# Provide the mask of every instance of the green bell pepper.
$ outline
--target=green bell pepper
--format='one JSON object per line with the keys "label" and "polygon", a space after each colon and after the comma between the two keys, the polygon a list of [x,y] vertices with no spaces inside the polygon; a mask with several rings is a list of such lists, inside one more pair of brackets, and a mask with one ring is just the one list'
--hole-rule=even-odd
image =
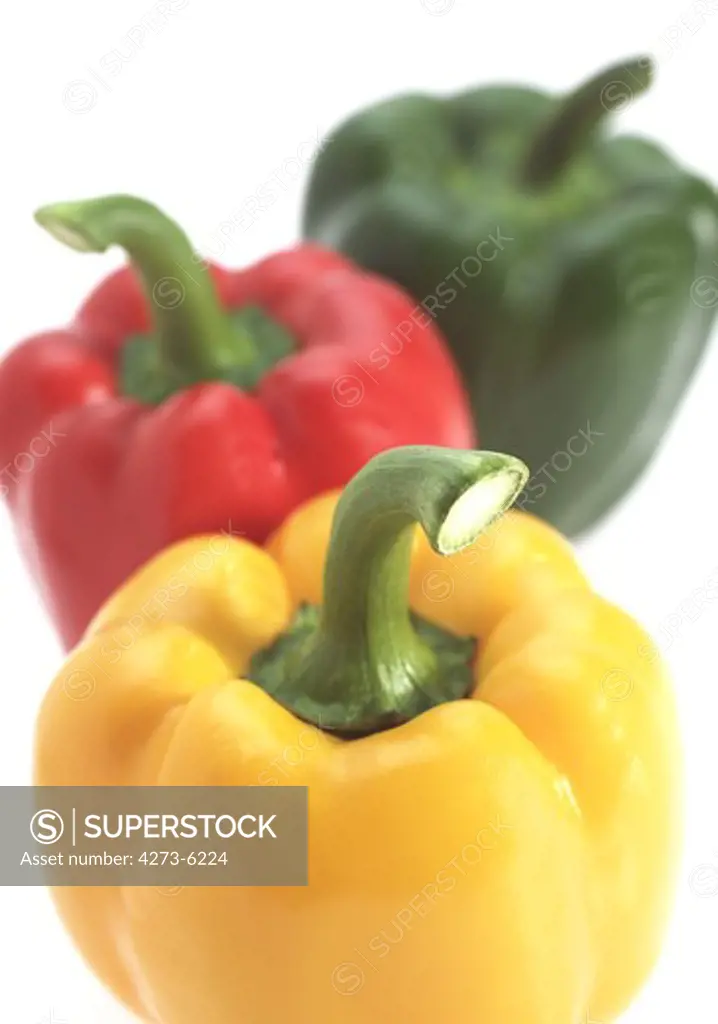
{"label": "green bell pepper", "polygon": [[662,438],[706,346],[718,298],[714,264],[718,257],[718,200],[712,186],[688,172],[652,142],[632,136],[607,137],[606,117],[648,86],[652,76],[651,60],[641,58],[604,71],[564,98],[522,87],[489,86],[447,98],[413,94],[383,102],[352,117],[331,134],[315,161],[305,205],[304,235],[343,251],[362,265],[399,283],[417,300],[417,315],[433,315],[446,336],[467,384],[483,447],[517,454],[533,471],[522,503],[572,535],[582,532],[609,510],[644,470]]}

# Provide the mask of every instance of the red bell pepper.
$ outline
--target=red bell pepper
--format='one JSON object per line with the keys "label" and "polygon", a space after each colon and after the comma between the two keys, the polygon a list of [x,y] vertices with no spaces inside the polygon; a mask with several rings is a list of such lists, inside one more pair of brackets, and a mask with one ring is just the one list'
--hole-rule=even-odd
{"label": "red bell pepper", "polygon": [[307,496],[344,485],[370,457],[387,448],[413,442],[471,448],[475,440],[462,386],[432,322],[396,286],[363,271],[336,254],[310,244],[271,256],[245,271],[232,272],[201,262],[178,226],[150,204],[132,197],[117,196],[45,207],[35,217],[54,236],[78,250],[100,252],[115,244],[125,248],[133,265],[111,274],[87,299],[70,328],[36,335],[15,348],[0,364],[0,491],[7,497],[23,550],[65,644],[73,645],[106,597],[151,555],[176,540],[200,533],[230,530],[260,542]]}

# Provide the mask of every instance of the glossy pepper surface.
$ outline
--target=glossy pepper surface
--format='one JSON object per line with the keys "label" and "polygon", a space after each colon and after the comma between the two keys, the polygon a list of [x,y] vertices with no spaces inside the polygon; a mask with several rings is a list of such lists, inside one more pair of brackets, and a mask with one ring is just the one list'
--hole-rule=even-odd
{"label": "glossy pepper surface", "polygon": [[[343,492],[311,499],[292,514],[264,549],[237,538],[199,537],[172,547],[141,569],[103,608],[53,684],[41,709],[36,742],[36,783],[43,785],[303,785],[309,787],[309,885],[305,888],[186,888],[170,899],[153,889],[57,888],[53,894],[65,923],[93,970],[140,1019],[165,1024],[389,1024],[409,1020],[418,1024],[574,1024],[586,1020],[612,1021],[636,993],[657,957],[671,899],[679,835],[679,754],[672,694],[656,650],[634,620],[592,592],[564,539],[543,521],[516,510],[487,525],[521,488],[526,469],[513,457],[412,447],[376,456]],[[189,564],[205,567],[186,579]]]}
{"label": "glossy pepper surface", "polygon": [[456,371],[429,317],[412,322],[411,345],[402,340],[414,304],[394,285],[358,269],[342,257],[310,245],[273,255],[247,270],[232,272],[202,263],[177,225],[141,199],[118,196],[46,207],[36,219],[55,236],[77,249],[100,252],[115,244],[127,249],[133,264],[109,276],[88,299],[69,328],[34,336],[12,351],[0,365],[0,494],[7,496],[24,550],[66,646],[74,644],[100,605],[139,565],[171,542],[202,532],[228,530],[262,542],[296,505],[312,494],[343,485],[375,453],[398,444],[424,443],[471,447],[474,438],[469,409]]}
{"label": "glossy pepper surface", "polygon": [[[706,346],[718,297],[718,202],[713,188],[680,166],[658,146],[640,137],[607,135],[607,117],[645,89],[651,77],[651,61],[642,58],[604,71],[564,98],[523,87],[487,86],[447,98],[416,94],[394,98],[354,115],[331,135],[316,160],[306,201],[304,235],[339,249],[364,266],[395,280],[436,318],[463,372],[484,446],[520,455],[532,468],[526,506],[572,536],[586,530],[622,496],[648,464],[666,430]],[[581,431],[593,438],[586,446]]]}

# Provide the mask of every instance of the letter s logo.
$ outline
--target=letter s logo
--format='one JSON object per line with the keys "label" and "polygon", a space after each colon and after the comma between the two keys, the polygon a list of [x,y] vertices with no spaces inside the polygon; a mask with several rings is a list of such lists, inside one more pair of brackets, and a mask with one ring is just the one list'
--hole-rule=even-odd
{"label": "letter s logo", "polygon": [[37,842],[43,845],[50,845],[56,843],[62,836],[64,832],[64,823],[60,815],[55,810],[45,809],[36,813],[33,817],[30,824],[30,830],[33,837]]}

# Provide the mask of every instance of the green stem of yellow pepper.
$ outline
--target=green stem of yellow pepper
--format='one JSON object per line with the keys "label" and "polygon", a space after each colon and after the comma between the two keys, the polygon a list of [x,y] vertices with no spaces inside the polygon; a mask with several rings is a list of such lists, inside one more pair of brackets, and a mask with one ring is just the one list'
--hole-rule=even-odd
{"label": "green stem of yellow pepper", "polygon": [[435,650],[418,635],[411,621],[408,600],[410,557],[415,523],[421,524],[433,548],[442,555],[452,555],[469,544],[518,497],[527,479],[529,471],[521,461],[511,456],[488,452],[450,450],[434,447],[404,447],[385,452],[371,460],[351,481],[340,498],[335,514],[324,576],[324,602],[318,624],[299,644],[281,652],[281,670],[266,688],[299,717],[346,736],[362,735],[400,724],[438,704],[457,697],[449,679],[445,679]]}

